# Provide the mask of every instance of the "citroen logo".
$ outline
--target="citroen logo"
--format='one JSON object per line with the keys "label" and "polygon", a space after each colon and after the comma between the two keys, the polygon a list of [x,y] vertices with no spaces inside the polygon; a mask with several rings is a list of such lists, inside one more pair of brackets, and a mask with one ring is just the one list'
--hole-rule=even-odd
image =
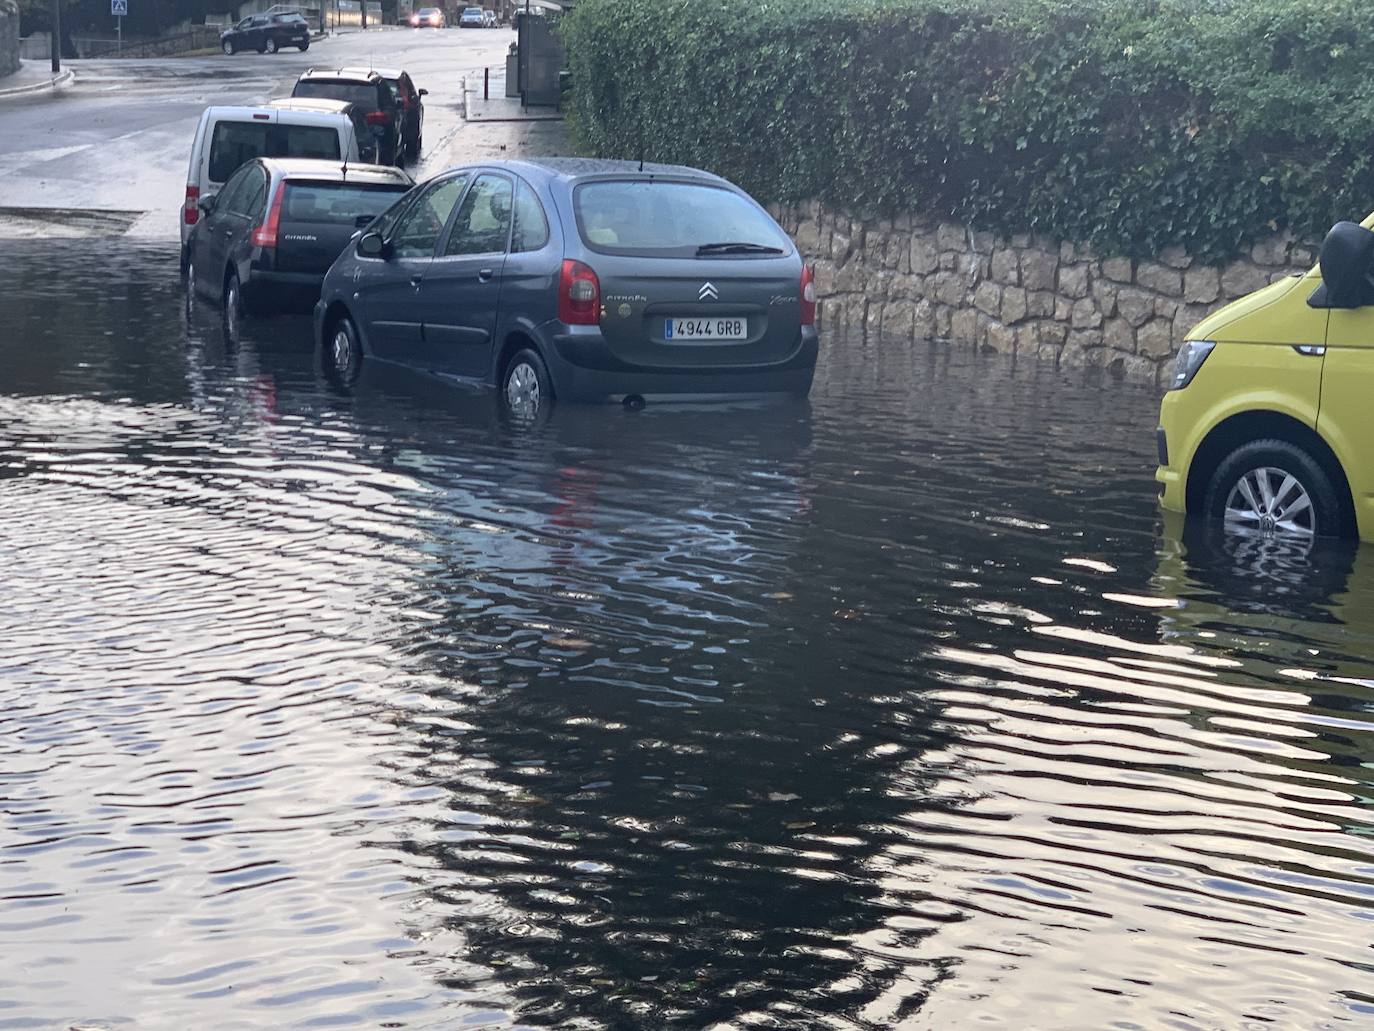
{"label": "citroen logo", "polygon": [[711,282],[707,281],[702,286],[699,291],[699,300],[714,300],[718,299],[718,293],[717,289]]}

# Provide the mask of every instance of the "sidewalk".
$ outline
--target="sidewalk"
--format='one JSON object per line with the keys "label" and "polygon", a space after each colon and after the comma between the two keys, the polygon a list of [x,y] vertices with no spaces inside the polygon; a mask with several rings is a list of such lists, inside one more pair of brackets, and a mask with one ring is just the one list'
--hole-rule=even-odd
{"label": "sidewalk", "polygon": [[49,61],[22,60],[18,72],[0,79],[0,100],[16,97],[22,97],[63,88],[71,84],[75,77],[71,67],[64,67],[60,74],[53,76]]}

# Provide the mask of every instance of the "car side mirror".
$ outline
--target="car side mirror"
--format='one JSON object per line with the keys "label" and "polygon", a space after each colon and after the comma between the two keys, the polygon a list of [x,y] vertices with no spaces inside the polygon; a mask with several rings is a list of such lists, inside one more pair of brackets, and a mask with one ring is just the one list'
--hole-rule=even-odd
{"label": "car side mirror", "polygon": [[1308,299],[1309,306],[1316,308],[1352,309],[1374,304],[1374,232],[1354,222],[1342,221],[1333,226],[1324,239],[1319,255],[1319,266],[1323,281]]}
{"label": "car side mirror", "polygon": [[419,96],[427,96],[430,92],[424,88],[420,88],[417,92]]}
{"label": "car side mirror", "polygon": [[206,215],[212,214],[217,205],[217,193],[200,198],[197,202],[197,207]]}
{"label": "car side mirror", "polygon": [[357,242],[357,252],[360,256],[378,258],[385,258],[389,249],[387,243],[381,233],[373,231],[364,233]]}

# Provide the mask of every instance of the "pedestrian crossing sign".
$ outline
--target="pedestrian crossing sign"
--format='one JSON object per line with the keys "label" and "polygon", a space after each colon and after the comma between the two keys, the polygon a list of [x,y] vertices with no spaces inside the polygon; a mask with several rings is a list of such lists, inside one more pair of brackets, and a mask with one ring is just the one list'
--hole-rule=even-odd
{"label": "pedestrian crossing sign", "polygon": [[127,16],[128,12],[128,0],[111,0],[111,10],[112,16]]}

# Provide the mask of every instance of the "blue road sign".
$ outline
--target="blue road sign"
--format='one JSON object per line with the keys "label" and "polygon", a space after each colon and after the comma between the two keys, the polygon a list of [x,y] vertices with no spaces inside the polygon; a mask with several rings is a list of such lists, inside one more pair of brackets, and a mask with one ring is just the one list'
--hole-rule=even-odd
{"label": "blue road sign", "polygon": [[111,0],[111,12],[112,16],[127,16],[128,12],[128,0]]}

